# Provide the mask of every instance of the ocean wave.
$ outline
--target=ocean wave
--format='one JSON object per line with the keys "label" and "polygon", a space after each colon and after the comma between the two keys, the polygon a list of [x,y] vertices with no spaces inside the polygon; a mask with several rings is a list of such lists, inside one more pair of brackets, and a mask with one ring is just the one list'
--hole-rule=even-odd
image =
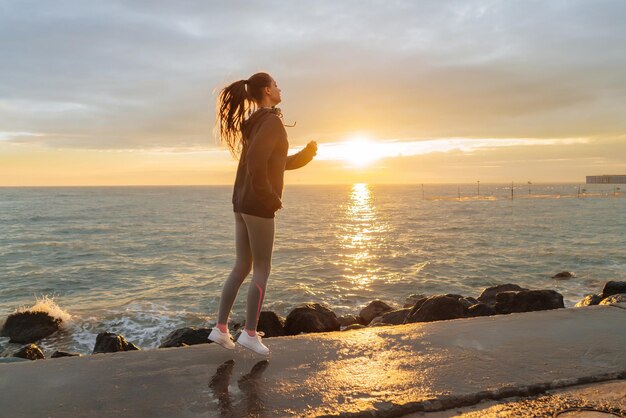
{"label": "ocean wave", "polygon": [[73,342],[72,346],[83,353],[93,350],[98,332],[112,332],[124,336],[127,341],[132,342],[143,349],[157,348],[160,343],[171,331],[184,326],[201,326],[207,323],[205,315],[184,310],[172,309],[167,306],[145,301],[133,303],[122,310],[101,310],[98,316],[78,316],[73,325],[71,338]]}

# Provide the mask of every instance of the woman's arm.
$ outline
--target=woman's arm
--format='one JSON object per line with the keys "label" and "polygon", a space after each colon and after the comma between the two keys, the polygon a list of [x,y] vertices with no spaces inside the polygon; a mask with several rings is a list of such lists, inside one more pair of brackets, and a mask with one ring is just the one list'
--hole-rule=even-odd
{"label": "woman's arm", "polygon": [[301,168],[310,162],[316,154],[317,148],[317,143],[314,141],[310,141],[306,147],[297,153],[287,157],[285,169],[290,170]]}

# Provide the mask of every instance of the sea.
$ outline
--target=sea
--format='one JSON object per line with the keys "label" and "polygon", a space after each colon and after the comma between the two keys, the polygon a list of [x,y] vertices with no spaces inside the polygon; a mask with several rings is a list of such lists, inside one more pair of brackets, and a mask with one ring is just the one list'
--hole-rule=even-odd
{"label": "sea", "polygon": [[[567,184],[448,184],[382,185],[359,183],[343,185],[286,185],[283,198],[284,208],[277,213],[272,270],[262,308],[285,316],[297,305],[308,302],[326,303],[337,315],[356,314],[368,303],[377,298],[401,309],[409,295],[453,293],[477,297],[485,287],[511,282],[532,289],[554,289],[563,295],[566,308],[572,306],[588,293],[600,293],[607,280],[626,280],[626,196],[619,186]],[[156,349],[168,334],[179,327],[210,327],[214,325],[222,286],[234,263],[234,216],[231,203],[232,186],[159,186],[151,187],[66,187],[0,188],[0,324],[12,313],[28,309],[45,311],[63,320],[61,330],[37,343],[47,355],[57,350],[91,354],[98,332],[115,332],[143,349]],[[249,277],[241,287],[231,315],[231,323],[244,319]],[[6,356],[22,346],[0,336],[0,356]],[[560,271],[572,271],[576,276],[565,281],[551,278]]]}

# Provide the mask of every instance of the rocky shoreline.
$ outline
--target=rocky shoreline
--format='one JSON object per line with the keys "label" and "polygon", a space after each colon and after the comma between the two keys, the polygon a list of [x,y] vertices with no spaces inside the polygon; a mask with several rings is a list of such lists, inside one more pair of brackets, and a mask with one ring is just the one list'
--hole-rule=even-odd
{"label": "rocky shoreline", "polygon": [[[416,294],[408,296],[402,308],[395,308],[381,300],[374,300],[365,306],[356,314],[337,316],[329,306],[313,302],[302,304],[296,307],[284,318],[271,311],[261,311],[257,328],[267,338],[321,332],[345,331],[360,328],[446,320],[565,308],[562,295],[554,290],[532,290],[509,283],[486,288],[477,298],[455,294],[422,295]],[[43,352],[35,343],[53,334],[61,328],[62,320],[51,316],[45,312],[24,311],[9,315],[3,325],[0,335],[10,338],[10,343],[26,344],[8,357],[0,358],[0,363],[8,362],[46,359]],[[170,332],[160,344],[159,348],[177,347],[213,343],[207,339],[212,328],[184,327]],[[595,305],[607,305],[626,301],[626,281],[607,281],[600,294],[587,294],[574,308]],[[98,334],[92,354],[137,350],[141,349],[121,336],[107,331]],[[230,330],[236,337],[243,327],[244,323],[233,322]],[[81,356],[81,354],[56,351],[49,357]]]}

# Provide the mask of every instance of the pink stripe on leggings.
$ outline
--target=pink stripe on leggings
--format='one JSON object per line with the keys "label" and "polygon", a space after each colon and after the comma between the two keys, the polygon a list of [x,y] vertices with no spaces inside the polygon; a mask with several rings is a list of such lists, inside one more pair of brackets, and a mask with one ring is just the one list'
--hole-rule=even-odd
{"label": "pink stripe on leggings", "polygon": [[261,303],[263,295],[263,291],[261,287],[255,282],[254,282],[260,293],[259,299],[258,302],[258,306],[256,318],[258,325],[258,320],[260,315]]}

